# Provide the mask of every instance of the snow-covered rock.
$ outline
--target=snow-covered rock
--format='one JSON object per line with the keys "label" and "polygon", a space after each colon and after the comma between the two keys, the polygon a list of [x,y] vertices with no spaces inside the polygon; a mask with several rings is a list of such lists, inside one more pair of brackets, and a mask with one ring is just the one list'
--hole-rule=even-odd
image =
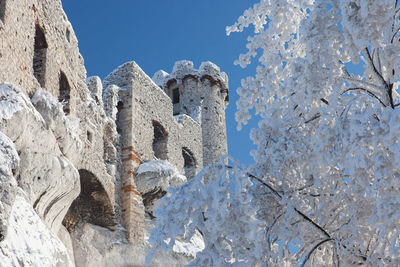
{"label": "snow-covered rock", "polygon": [[187,181],[186,177],[180,174],[176,167],[167,161],[161,160],[155,160],[146,162],[140,165],[136,172],[136,183],[137,189],[142,195],[147,214],[151,214],[156,206],[159,199],[164,196],[168,187],[181,185]]}
{"label": "snow-covered rock", "polygon": [[63,110],[62,104],[55,99],[49,92],[38,89],[32,98],[32,102],[45,121],[48,128],[52,131],[56,138],[61,151],[68,158],[75,163],[79,161],[79,156],[82,149],[83,145],[79,137],[80,133],[79,124],[79,119],[71,116],[66,116]]}
{"label": "snow-covered rock", "polygon": [[74,266],[69,257],[66,248],[62,243],[43,222],[33,209],[31,205],[28,201],[23,191],[19,189],[14,202],[9,220],[9,225],[8,234],[5,240],[0,243],[0,267],[18,267],[22,266],[39,267],[51,267],[55,266],[60,267],[70,267]]}
{"label": "snow-covered rock", "polygon": [[0,119],[0,129],[14,144],[20,159],[19,174],[17,180],[18,184],[25,192],[30,203],[44,221],[57,234],[63,218],[72,202],[80,193],[79,173],[67,156],[76,161],[79,156],[79,141],[75,135],[77,130],[73,119],[69,120],[62,114],[59,106],[49,94],[39,91],[34,98],[35,102],[42,114],[38,112],[29,99],[20,88],[10,84],[0,84],[0,107],[2,111]]}
{"label": "snow-covered rock", "polygon": [[187,181],[186,177],[180,174],[176,167],[167,161],[163,160],[155,160],[146,162],[140,165],[136,172],[137,176],[137,187],[140,192],[145,193],[155,187],[160,187],[164,189],[170,186],[177,186],[182,184]]}
{"label": "snow-covered rock", "polygon": [[0,242],[5,238],[7,234],[8,224],[8,219],[10,215],[13,202],[15,198],[17,183],[13,176],[17,172],[19,165],[19,158],[14,146],[14,145],[10,139],[2,133],[0,131]]}

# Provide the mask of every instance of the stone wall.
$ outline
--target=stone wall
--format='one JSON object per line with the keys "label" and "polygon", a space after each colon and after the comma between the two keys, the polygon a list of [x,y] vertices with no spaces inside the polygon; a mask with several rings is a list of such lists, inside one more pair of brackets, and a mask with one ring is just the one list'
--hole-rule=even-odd
{"label": "stone wall", "polygon": [[[61,2],[53,0],[21,0],[17,1],[9,0],[2,0],[1,7],[4,14],[3,18],[0,23],[0,40],[8,40],[0,42],[0,82],[7,82],[20,86],[27,94],[31,94],[41,86],[58,98],[60,86],[59,84],[61,75],[63,72],[70,86],[70,104],[72,111],[78,100],[83,94],[79,92],[85,87],[85,81],[86,71],[83,64],[83,59],[79,52],[76,38],[71,25],[62,9]],[[45,48],[42,49],[37,47],[36,51],[41,59],[42,78],[41,85],[34,74],[33,62],[35,55],[35,39],[38,44],[41,38],[45,39]]]}
{"label": "stone wall", "polygon": [[[162,90],[143,72],[137,64],[132,61],[121,66],[104,79],[104,87],[114,84],[121,88],[119,101],[123,107],[117,123],[119,129],[130,128],[127,135],[122,135],[124,146],[132,146],[142,162],[156,159],[157,154],[161,155],[160,159],[167,160],[176,166],[183,174],[184,160],[182,153],[182,147],[187,147],[199,163],[198,168],[202,168],[202,138],[200,125],[190,117],[181,118],[173,116],[172,104],[171,100],[166,93]],[[156,138],[155,133],[160,127],[164,137]],[[157,147],[157,143],[154,139],[162,139],[164,146]],[[164,150],[165,153],[159,152],[156,150]]]}
{"label": "stone wall", "polygon": [[144,230],[144,209],[140,193],[136,190],[135,171],[141,163],[157,159],[166,160],[176,166],[181,173],[185,173],[184,149],[189,151],[196,165],[188,173],[191,179],[202,167],[202,138],[200,125],[188,116],[174,118],[171,99],[144,73],[136,63],[128,62],[119,67],[104,79],[103,84],[104,88],[117,85],[119,92],[117,122],[117,130],[120,135],[122,165],[120,169],[122,184],[124,219],[125,225],[128,229],[131,240],[142,239]]}
{"label": "stone wall", "polygon": [[[93,265],[112,261],[120,266],[142,266],[146,249],[146,236],[152,222],[145,212],[151,213],[159,198],[164,195],[168,186],[176,186],[186,181],[184,174],[191,180],[205,165],[217,161],[219,157],[227,153],[225,118],[225,110],[227,103],[227,77],[213,63],[203,63],[198,71],[193,68],[193,63],[187,61],[177,62],[171,75],[159,71],[156,83],[146,75],[136,63],[128,62],[118,68],[102,81],[99,77],[91,77],[87,79],[83,59],[79,52],[77,39],[59,0],[0,0],[0,112],[0,130],[12,144],[18,157],[18,168],[10,175],[15,183],[0,180],[0,185],[7,184],[8,197],[0,197],[4,208],[0,210],[0,241],[6,238],[7,223],[14,203],[16,188],[22,192],[27,202],[52,232],[51,238],[57,234],[66,246],[70,259],[75,259],[76,266]],[[145,171],[137,176],[138,169],[144,163],[153,166],[170,166],[159,171]],[[129,255],[116,261],[120,254],[130,250]],[[142,193],[152,206],[144,206]],[[113,242],[117,239],[124,239],[116,246]],[[141,182],[141,189],[136,188],[137,182]],[[102,237],[96,242],[97,235]]]}
{"label": "stone wall", "polygon": [[172,73],[169,74],[164,71],[159,71],[153,76],[153,80],[166,92],[175,103],[173,109],[175,114],[186,114],[191,117],[200,124],[202,131],[203,167],[218,161],[221,156],[227,154],[227,138],[226,133],[225,110],[229,102],[228,89],[228,78],[226,74],[220,71],[219,67],[210,62],[203,62],[198,70],[194,69],[193,62],[184,60],[175,63]]}

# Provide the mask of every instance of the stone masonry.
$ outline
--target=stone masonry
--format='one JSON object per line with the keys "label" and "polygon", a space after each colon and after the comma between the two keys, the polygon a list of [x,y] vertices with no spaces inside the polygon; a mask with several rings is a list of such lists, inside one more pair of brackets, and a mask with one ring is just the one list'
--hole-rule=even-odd
{"label": "stone masonry", "polygon": [[[25,108],[9,117],[2,117],[0,109],[0,131],[10,138],[18,152],[21,164],[15,178],[18,184],[27,195],[28,201],[47,226],[55,233],[68,249],[70,257],[76,266],[106,266],[107,261],[119,265],[118,255],[125,253],[133,266],[141,266],[145,255],[147,231],[153,218],[149,207],[165,194],[168,183],[157,183],[163,178],[161,174],[151,173],[136,175],[141,164],[165,161],[188,179],[192,179],[203,167],[216,162],[227,153],[225,110],[229,101],[227,75],[211,62],[204,62],[197,71],[189,60],[176,62],[171,74],[161,71],[157,72],[151,80],[135,62],[125,63],[109,74],[103,81],[98,77],[87,77],[82,56],[79,52],[77,39],[59,0],[0,0],[0,84],[11,90],[7,94],[24,103]],[[91,238],[97,234],[104,244],[96,246],[98,261],[93,260]],[[116,246],[111,240],[118,237],[127,240]],[[0,101],[10,101],[9,97],[0,95]],[[137,184],[155,186],[145,189]]]}

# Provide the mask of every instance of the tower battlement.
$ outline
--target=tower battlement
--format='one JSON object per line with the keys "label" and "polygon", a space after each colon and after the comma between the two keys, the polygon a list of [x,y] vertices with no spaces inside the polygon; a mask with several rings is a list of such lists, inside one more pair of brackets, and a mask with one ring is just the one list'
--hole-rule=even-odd
{"label": "tower battlement", "polygon": [[175,79],[179,83],[187,77],[191,76],[196,77],[201,79],[207,77],[208,77],[219,83],[222,88],[227,89],[228,87],[228,77],[226,73],[221,71],[219,67],[213,63],[208,61],[206,62],[202,62],[198,70],[195,69],[192,61],[185,60],[181,60],[176,62],[170,75],[166,71],[161,70],[155,73],[152,79],[155,83],[163,88],[167,87],[169,82]]}
{"label": "tower battlement", "polygon": [[201,125],[203,145],[203,162],[204,166],[215,162],[223,155],[227,154],[227,142],[225,118],[225,110],[229,102],[228,77],[218,66],[211,62],[202,62],[198,71],[194,67],[193,62],[186,60],[175,62],[171,75],[162,70],[155,73],[152,80],[165,91],[167,95],[171,98],[173,106],[173,115],[179,115],[186,114]]}

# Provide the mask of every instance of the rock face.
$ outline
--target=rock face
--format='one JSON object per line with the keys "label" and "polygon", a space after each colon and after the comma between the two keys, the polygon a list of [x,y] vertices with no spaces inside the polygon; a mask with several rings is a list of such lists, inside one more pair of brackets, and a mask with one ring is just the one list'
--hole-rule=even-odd
{"label": "rock face", "polygon": [[[151,80],[134,61],[125,63],[109,74],[103,81],[97,76],[86,78],[86,71],[78,47],[76,37],[59,0],[0,0],[0,266],[143,266],[145,256],[148,250],[147,235],[155,219],[152,213],[169,186],[177,186],[192,178],[206,165],[214,162],[226,152],[225,108],[228,102],[227,76],[210,62],[204,63],[196,71],[190,61],[177,62],[171,74],[160,71]],[[192,259],[203,248],[201,234],[197,234],[191,243],[176,242],[175,253],[161,254],[154,259],[153,266],[182,266]]]}
{"label": "rock face", "polygon": [[0,131],[0,242],[6,238],[8,227],[8,222],[11,212],[12,207],[15,199],[17,183],[14,177],[17,174],[19,166],[19,158],[15,149],[14,145],[10,139],[2,133]]}
{"label": "rock face", "polygon": [[[61,151],[60,146],[68,146],[71,154],[71,147],[79,147],[79,139],[70,138],[72,129],[64,127],[56,131],[50,130],[58,124],[65,126],[66,121],[60,105],[54,101],[42,99],[37,101],[43,113],[44,117],[37,111],[31,102],[18,87],[4,83],[0,88],[0,95],[3,99],[3,111],[8,110],[8,114],[3,116],[0,125],[0,130],[12,140],[19,154],[20,162],[19,173],[16,179],[19,186],[25,191],[32,206],[52,230],[57,233],[63,219],[73,200],[78,196],[80,189],[78,171],[71,162]],[[75,150],[74,155],[79,155],[79,150]],[[48,94],[48,99],[53,98]]]}
{"label": "rock face", "polygon": [[1,242],[0,257],[0,266],[41,266],[45,267],[56,266],[66,266],[70,267],[74,266],[63,243],[51,232],[34,210],[31,205],[26,199],[25,194],[22,190],[18,190],[12,209],[9,220],[9,227],[7,237]]}

